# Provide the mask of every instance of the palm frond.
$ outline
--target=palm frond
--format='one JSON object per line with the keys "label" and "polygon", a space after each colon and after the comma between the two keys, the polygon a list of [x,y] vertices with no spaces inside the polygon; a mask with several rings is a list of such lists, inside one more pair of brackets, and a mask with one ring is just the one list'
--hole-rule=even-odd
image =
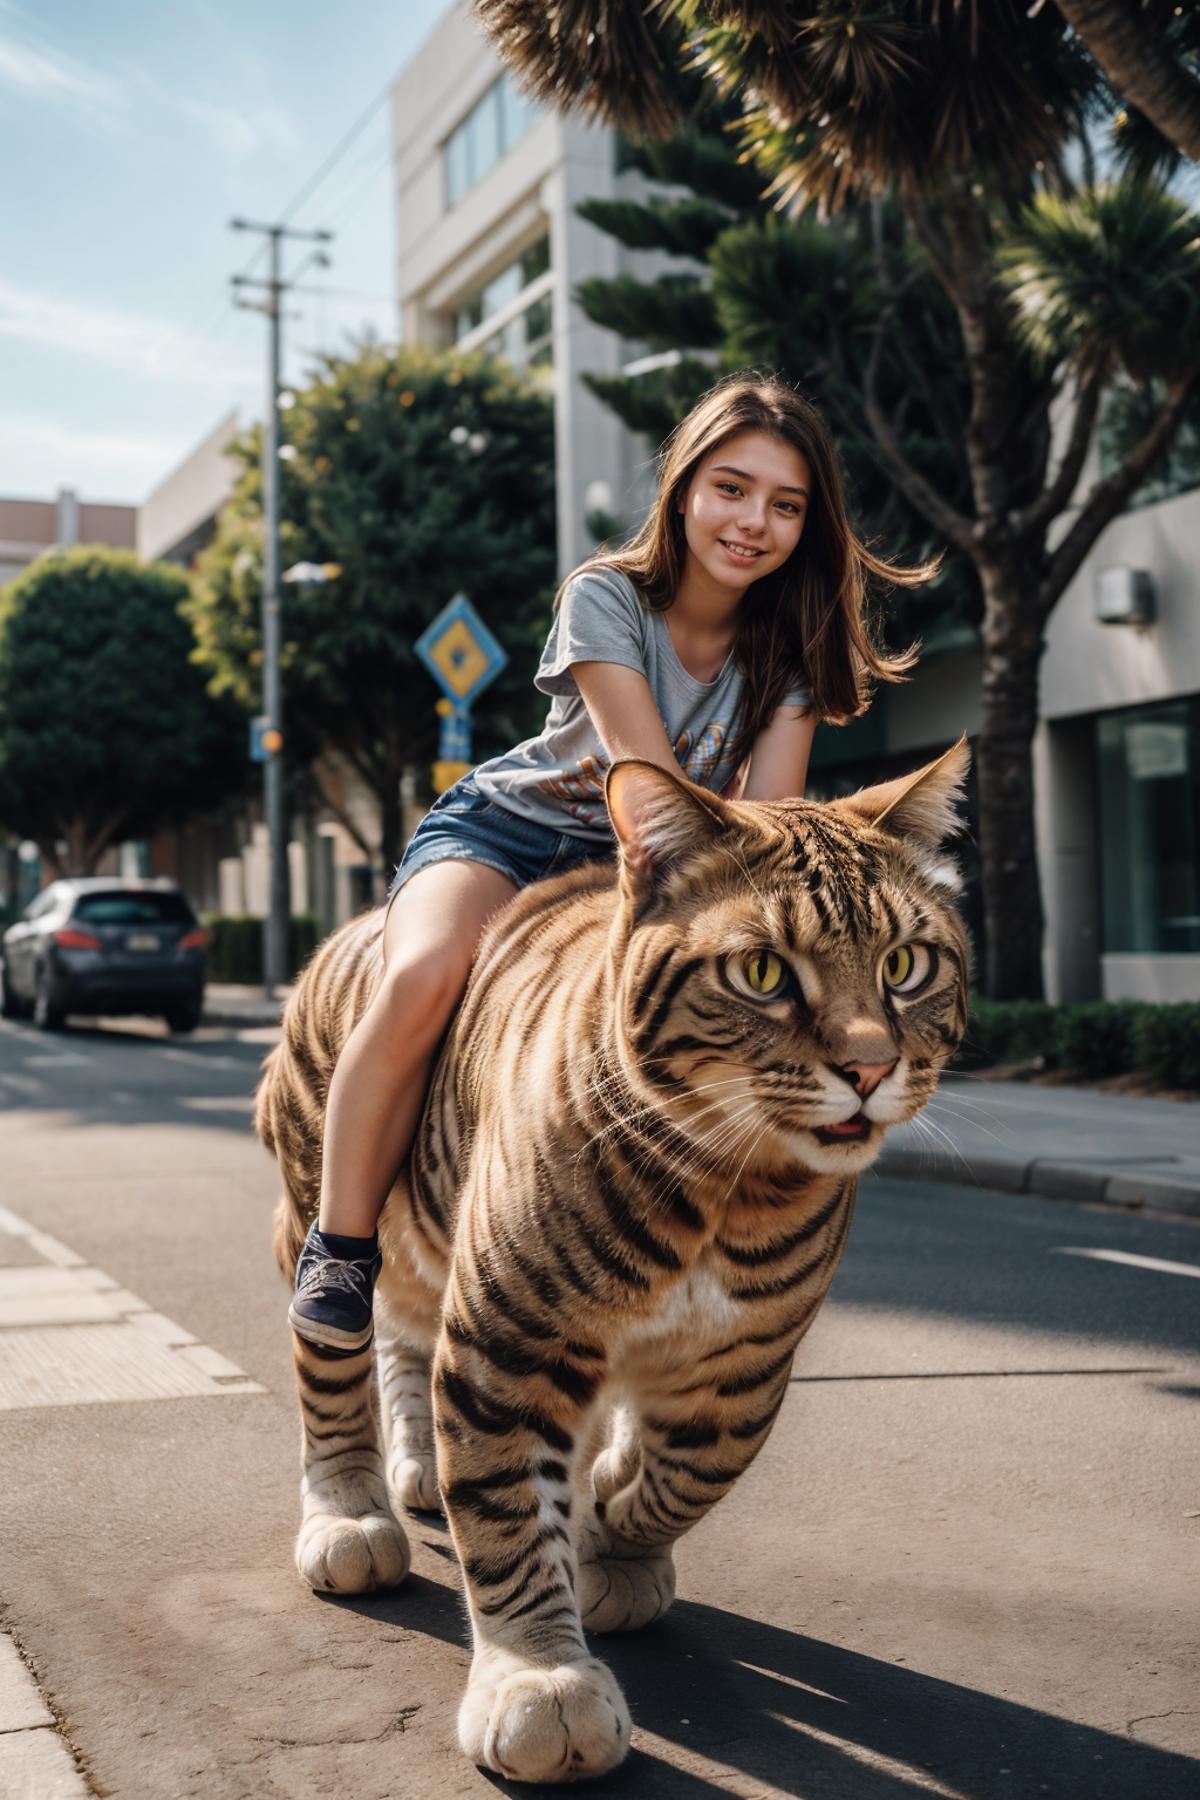
{"label": "palm frond", "polygon": [[637,136],[664,137],[676,126],[686,103],[680,81],[684,44],[680,27],[668,5],[647,6],[640,0],[474,0],[475,16],[521,87],[540,103],[561,112],[580,111],[588,116],[623,126]]}
{"label": "palm frond", "polygon": [[1178,199],[1157,188],[1129,179],[1065,197],[1041,193],[1026,209],[1000,250],[1001,277],[1013,304],[1018,332],[1034,354],[1044,359],[1069,357],[1084,376],[1107,377],[1122,365],[1135,380],[1181,373],[1194,366],[1200,350],[1200,220]]}

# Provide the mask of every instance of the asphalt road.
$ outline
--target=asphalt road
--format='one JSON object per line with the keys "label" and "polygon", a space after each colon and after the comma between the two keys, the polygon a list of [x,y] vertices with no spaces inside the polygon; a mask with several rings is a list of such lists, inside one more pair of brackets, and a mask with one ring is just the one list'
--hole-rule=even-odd
{"label": "asphalt road", "polygon": [[[636,1748],[624,1768],[589,1791],[626,1800],[689,1800],[786,1795],[811,1800],[992,1800],[1192,1800],[1200,1790],[1200,1433],[1200,1285],[1179,1271],[1064,1252],[1101,1252],[1200,1269],[1200,1227],[1023,1197],[868,1180],[834,1294],[802,1349],[781,1421],[750,1475],[678,1551],[680,1602],[656,1628],[603,1646],[630,1697]],[[133,1024],[45,1038],[24,1026],[0,1025],[0,1206],[54,1238],[253,1378],[201,1396],[0,1409],[0,1619],[29,1660],[96,1792],[126,1800],[420,1800],[510,1791],[464,1762],[454,1743],[454,1713],[469,1657],[446,1531],[429,1515],[413,1521],[414,1572],[403,1589],[367,1600],[320,1600],[301,1587],[291,1565],[299,1450],[282,1287],[267,1247],[275,1170],[250,1133],[249,1095],[268,1033],[204,1033],[184,1046]],[[30,1259],[28,1243],[0,1235],[10,1266]]]}

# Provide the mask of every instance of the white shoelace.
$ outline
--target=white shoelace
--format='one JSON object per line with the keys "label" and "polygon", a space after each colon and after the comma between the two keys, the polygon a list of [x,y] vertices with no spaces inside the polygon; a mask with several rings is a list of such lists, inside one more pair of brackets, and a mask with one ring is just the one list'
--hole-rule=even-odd
{"label": "white shoelace", "polygon": [[301,1277],[297,1291],[300,1297],[308,1298],[318,1290],[328,1291],[338,1289],[351,1292],[359,1299],[363,1298],[363,1283],[366,1275],[353,1263],[336,1259],[326,1259],[311,1264]]}

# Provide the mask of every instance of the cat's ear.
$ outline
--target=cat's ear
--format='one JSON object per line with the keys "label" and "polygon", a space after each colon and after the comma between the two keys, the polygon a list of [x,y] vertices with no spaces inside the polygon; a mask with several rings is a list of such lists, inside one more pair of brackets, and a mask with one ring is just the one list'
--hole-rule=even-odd
{"label": "cat's ear", "polygon": [[605,797],[613,827],[621,847],[623,867],[635,878],[652,878],[663,873],[682,856],[701,847],[724,829],[728,819],[724,805],[715,795],[657,765],[639,760],[620,760],[610,767],[605,782]]}
{"label": "cat's ear", "polygon": [[935,761],[907,776],[865,789],[831,804],[838,810],[853,814],[871,825],[934,850],[963,827],[960,808],[970,762],[970,750],[965,736]]}

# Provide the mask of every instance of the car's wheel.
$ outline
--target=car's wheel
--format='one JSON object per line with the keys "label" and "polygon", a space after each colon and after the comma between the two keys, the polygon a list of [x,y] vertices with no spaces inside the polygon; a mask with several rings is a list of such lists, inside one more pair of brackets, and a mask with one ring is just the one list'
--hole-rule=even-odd
{"label": "car's wheel", "polygon": [[55,1002],[52,993],[49,972],[43,967],[37,972],[33,1010],[33,1022],[38,1029],[46,1031],[56,1031],[62,1028],[65,1021],[65,1013],[62,1007]]}
{"label": "car's wheel", "polygon": [[0,970],[0,1016],[11,1019],[21,1018],[27,1015],[29,1009],[17,996],[11,984],[7,966]]}
{"label": "car's wheel", "polygon": [[202,1002],[198,1000],[179,1004],[166,1011],[165,1016],[168,1027],[172,1033],[183,1034],[194,1032],[201,1022],[202,1012]]}

